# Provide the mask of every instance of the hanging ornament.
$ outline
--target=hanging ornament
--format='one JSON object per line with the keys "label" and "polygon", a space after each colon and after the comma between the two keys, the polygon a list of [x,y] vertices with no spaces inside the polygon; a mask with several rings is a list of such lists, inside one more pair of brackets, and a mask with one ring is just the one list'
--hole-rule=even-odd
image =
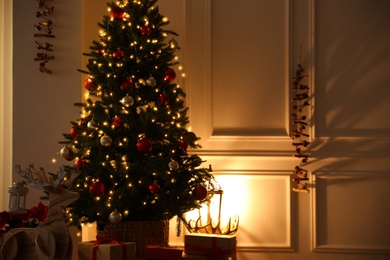
{"label": "hanging ornament", "polygon": [[149,36],[151,33],[151,29],[148,25],[144,25],[140,27],[141,34],[144,36]]}
{"label": "hanging ornament", "polygon": [[74,139],[79,135],[79,134],[76,128],[77,127],[72,127],[70,130],[70,134],[73,140]]}
{"label": "hanging ornament", "polygon": [[109,217],[109,221],[114,224],[116,224],[120,222],[121,222],[122,218],[122,214],[115,209],[114,211],[110,213]]}
{"label": "hanging ornament", "polygon": [[168,105],[170,100],[168,95],[165,93],[163,93],[159,95],[159,103],[163,105]]}
{"label": "hanging ornament", "polygon": [[208,193],[206,188],[205,187],[201,185],[198,185],[194,188],[193,193],[194,197],[198,200],[204,200],[206,198]]}
{"label": "hanging ornament", "polygon": [[119,7],[115,7],[111,9],[110,13],[110,17],[114,20],[123,21],[124,17],[125,17],[125,13],[123,9]]}
{"label": "hanging ornament", "polygon": [[69,161],[73,160],[73,156],[74,156],[73,152],[68,146],[64,146],[60,151],[60,155],[64,158]]}
{"label": "hanging ornament", "polygon": [[148,188],[149,188],[149,191],[153,194],[157,194],[160,190],[161,187],[160,186],[157,182],[153,182],[155,183],[150,184]]}
{"label": "hanging ornament", "polygon": [[154,77],[150,77],[146,80],[146,84],[152,87],[155,87],[157,83],[155,78]]}
{"label": "hanging ornament", "polygon": [[152,150],[153,143],[148,138],[144,137],[136,142],[136,147],[139,152],[146,153],[151,152]]}
{"label": "hanging ornament", "polygon": [[123,124],[123,122],[119,117],[115,116],[112,120],[112,121],[111,123],[114,128],[120,128]]}
{"label": "hanging ornament", "polygon": [[176,73],[175,73],[174,69],[170,68],[169,67],[166,71],[164,78],[164,80],[168,82],[172,82],[174,81],[176,77]]}
{"label": "hanging ornament", "polygon": [[170,48],[175,49],[178,47],[178,44],[176,40],[172,39],[173,40],[170,40],[168,44],[169,44]]}
{"label": "hanging ornament", "polygon": [[99,181],[95,181],[97,182],[93,182],[90,186],[89,189],[91,193],[95,196],[100,196],[105,194],[105,187],[104,183],[103,183]]}
{"label": "hanging ornament", "polygon": [[179,149],[182,151],[186,151],[188,147],[188,146],[187,142],[183,140],[181,140],[179,145]]}
{"label": "hanging ornament", "polygon": [[125,81],[121,84],[120,89],[124,91],[130,89],[128,90],[134,91],[135,89],[135,83],[130,79]]}
{"label": "hanging ornament", "polygon": [[103,135],[100,139],[100,142],[102,146],[107,147],[111,145],[112,143],[112,139],[111,137],[107,135]]}
{"label": "hanging ornament", "polygon": [[179,163],[177,161],[173,160],[171,160],[168,165],[169,169],[171,170],[175,170],[175,171],[179,169]]}
{"label": "hanging ornament", "polygon": [[121,102],[125,107],[129,107],[133,105],[134,104],[134,100],[131,96],[127,95],[126,96],[122,98]]}
{"label": "hanging ornament", "polygon": [[112,57],[118,60],[119,60],[123,59],[124,55],[124,52],[122,50],[118,49],[117,50],[113,52]]}
{"label": "hanging ornament", "polygon": [[88,91],[92,91],[96,89],[96,83],[94,82],[92,77],[88,77],[84,82],[84,86]]}
{"label": "hanging ornament", "polygon": [[97,127],[97,123],[93,120],[92,120],[87,123],[87,127],[90,129],[95,129]]}
{"label": "hanging ornament", "polygon": [[78,123],[78,125],[84,125],[86,121],[86,119],[84,118],[79,118]]}
{"label": "hanging ornament", "polygon": [[83,168],[86,162],[83,158],[78,158],[75,162],[75,166],[80,170]]}

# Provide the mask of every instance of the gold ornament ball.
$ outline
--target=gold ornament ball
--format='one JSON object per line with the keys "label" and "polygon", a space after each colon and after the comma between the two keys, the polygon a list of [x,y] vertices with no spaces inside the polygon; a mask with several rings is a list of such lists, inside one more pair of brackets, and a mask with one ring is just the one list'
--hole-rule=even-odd
{"label": "gold ornament ball", "polygon": [[109,216],[109,221],[114,224],[116,224],[120,222],[121,222],[122,218],[122,214],[116,210],[112,212],[111,212]]}
{"label": "gold ornament ball", "polygon": [[179,163],[177,161],[173,160],[171,161],[170,161],[168,165],[171,171],[172,170],[178,170],[179,168]]}
{"label": "gold ornament ball", "polygon": [[100,142],[102,146],[106,147],[110,146],[112,142],[112,138],[111,137],[107,135],[103,135],[100,140]]}

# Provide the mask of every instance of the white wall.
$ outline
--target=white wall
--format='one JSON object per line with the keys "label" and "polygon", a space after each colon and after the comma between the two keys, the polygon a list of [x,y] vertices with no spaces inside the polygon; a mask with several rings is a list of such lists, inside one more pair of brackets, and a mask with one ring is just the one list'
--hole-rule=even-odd
{"label": "white wall", "polygon": [[[213,165],[216,176],[224,187],[226,199],[241,215],[240,229],[237,234],[239,260],[276,259],[387,259],[390,252],[389,199],[390,167],[390,122],[387,118],[390,104],[389,73],[390,58],[387,48],[390,44],[389,0],[356,0],[352,3],[346,0],[318,1],[314,0],[240,1],[214,0],[160,0],[161,12],[170,18],[172,29],[180,34],[178,41],[182,48],[181,60],[188,78],[182,80],[188,96],[191,125],[195,133],[202,138],[200,155]],[[13,46],[13,165],[19,163],[25,166],[30,163],[56,170],[51,160],[62,147],[56,143],[68,129],[70,120],[77,119],[77,111],[72,104],[81,98],[81,78],[76,69],[81,66],[81,53],[98,34],[94,27],[102,16],[104,1],[54,1],[54,54],[56,59],[48,63],[54,75],[41,74],[33,60],[35,53],[33,30],[35,2],[14,0]],[[291,194],[289,187],[290,174],[297,161],[292,157],[293,149],[289,135],[289,94],[290,80],[299,59],[300,46],[302,46],[301,62],[308,72],[313,94],[311,103],[312,121],[311,133],[313,137],[309,169],[313,175],[309,194]],[[181,243],[179,238],[172,243]]]}

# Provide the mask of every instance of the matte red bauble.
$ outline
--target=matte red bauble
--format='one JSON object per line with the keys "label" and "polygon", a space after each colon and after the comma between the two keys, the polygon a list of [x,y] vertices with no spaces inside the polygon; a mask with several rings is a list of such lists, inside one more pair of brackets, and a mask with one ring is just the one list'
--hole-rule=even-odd
{"label": "matte red bauble", "polygon": [[172,82],[174,81],[176,77],[176,73],[175,73],[174,69],[170,68],[168,68],[165,74],[164,79],[164,80],[168,82]]}
{"label": "matte red bauble", "polygon": [[122,50],[118,49],[115,51],[114,51],[112,55],[113,57],[114,58],[118,60],[119,60],[123,59],[124,55],[124,52]]}
{"label": "matte red bauble", "polygon": [[149,187],[148,187],[150,192],[153,194],[155,194],[159,192],[160,190],[160,186],[157,182],[153,182],[155,183],[149,185]]}
{"label": "matte red bauble", "polygon": [[199,185],[195,187],[193,191],[193,194],[197,200],[203,200],[207,197],[207,193],[208,193],[206,188],[204,186],[200,185]]}
{"label": "matte red bauble", "polygon": [[135,83],[130,79],[131,80],[127,80],[122,83],[120,87],[120,89],[124,91],[130,89],[128,90],[134,91],[135,87]]}
{"label": "matte red bauble", "polygon": [[149,36],[151,33],[151,28],[149,26],[145,25],[144,25],[140,27],[141,34],[145,36]]}
{"label": "matte red bauble", "polygon": [[119,7],[113,7],[115,8],[111,9],[110,13],[110,17],[114,19],[115,20],[123,21],[124,17],[125,17],[125,13],[123,9]]}
{"label": "matte red bauble", "polygon": [[141,139],[136,143],[137,150],[144,153],[151,152],[153,144],[152,143],[148,138],[145,137]]}
{"label": "matte red bauble", "polygon": [[88,77],[84,82],[84,86],[88,91],[92,91],[95,90],[96,86],[96,84],[93,80],[92,77]]}
{"label": "matte red bauble", "polygon": [[161,95],[160,93],[159,99],[159,103],[163,105],[168,105],[170,100],[169,97],[166,93],[162,93]]}
{"label": "matte red bauble", "polygon": [[185,151],[187,150],[188,146],[187,142],[183,140],[181,142],[180,140],[179,148],[180,150]]}
{"label": "matte red bauble", "polygon": [[82,158],[80,158],[75,161],[75,166],[80,170],[82,169],[85,164],[86,161]]}
{"label": "matte red bauble", "polygon": [[90,192],[95,196],[100,196],[105,194],[105,187],[104,183],[100,182],[101,181],[97,181],[93,183],[92,183],[90,187],[89,188]]}
{"label": "matte red bauble", "polygon": [[75,139],[79,134],[77,131],[76,127],[72,127],[70,130],[70,134],[73,139]]}

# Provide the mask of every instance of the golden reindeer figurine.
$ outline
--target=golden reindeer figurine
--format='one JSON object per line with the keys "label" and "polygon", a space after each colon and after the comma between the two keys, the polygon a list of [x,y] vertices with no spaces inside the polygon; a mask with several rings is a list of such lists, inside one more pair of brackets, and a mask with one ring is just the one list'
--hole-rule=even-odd
{"label": "golden reindeer figurine", "polygon": [[[55,181],[49,176],[43,168],[35,169],[32,164],[23,172],[17,164],[16,171],[25,179],[28,186],[44,190],[49,193],[49,198],[48,215],[46,220],[42,226],[35,228],[18,228],[12,229],[0,238],[0,259],[4,259],[8,260],[15,259],[37,259],[41,260],[46,259],[53,259],[70,260],[72,255],[72,243],[70,234],[67,225],[64,220],[62,213],[62,208],[77,200],[79,196],[78,192],[73,192],[59,185],[67,173],[61,165],[58,177]],[[72,173],[74,177],[69,179],[67,183],[71,183],[75,177]]]}

